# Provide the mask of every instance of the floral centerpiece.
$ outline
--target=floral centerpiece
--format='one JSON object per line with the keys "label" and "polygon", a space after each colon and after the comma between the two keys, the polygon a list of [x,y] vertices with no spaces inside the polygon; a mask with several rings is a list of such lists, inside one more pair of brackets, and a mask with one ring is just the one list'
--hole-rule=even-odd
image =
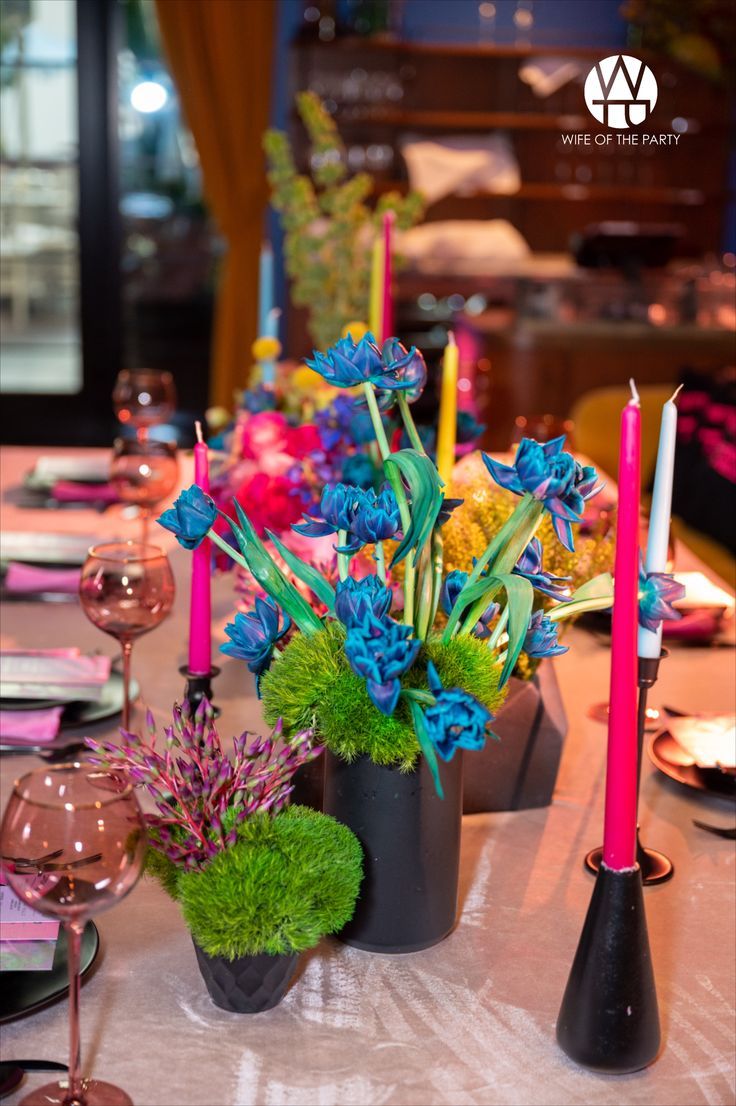
{"label": "floral centerpiece", "polygon": [[123,732],[123,745],[86,739],[95,756],[91,760],[126,775],[152,798],[156,812],[146,815],[149,835],[147,870],[179,904],[194,942],[198,963],[214,1003],[227,1009],[251,1014],[271,1007],[281,1000],[293,975],[300,951],[313,947],[323,935],[339,930],[352,914],[362,871],[361,847],[352,833],[333,818],[303,807],[287,805],[295,769],[322,752],[312,744],[312,731],[296,732],[284,746],[279,727],[266,739],[246,733],[234,738],[229,752],[218,735],[211,706],[203,699],[193,717],[187,703],[175,706],[171,725],[166,727],[164,748],[159,747],[151,712],[147,716],[148,739]]}
{"label": "floral centerpiece", "polygon": [[[367,853],[369,896],[358,904],[351,940],[362,947],[405,951],[441,940],[455,922],[460,806],[460,751],[483,749],[518,656],[542,657],[559,651],[559,623],[583,610],[610,606],[613,591],[608,573],[588,581],[571,594],[558,588],[558,581],[545,571],[535,536],[545,516],[551,517],[555,539],[573,549],[573,526],[597,488],[595,471],[566,454],[562,437],[544,445],[525,439],[510,467],[484,455],[489,476],[518,496],[518,505],[467,572],[443,573],[443,529],[459,503],[445,498],[442,481],[417,432],[409,406],[423,388],[427,371],[420,353],[391,338],[379,349],[370,333],[356,343],[348,336],[307,364],[337,388],[362,389],[386,481],[378,491],[341,483],[325,485],[318,509],[294,528],[307,539],[332,539],[337,556],[336,583],[285,547],[274,534],[268,534],[272,546],[325,609],[321,616],[282,571],[239,502],[233,503],[237,521],[228,518],[237,551],[217,533],[218,506],[196,486],[186,490],[159,521],[190,549],[208,535],[250,573],[269,597],[229,625],[226,652],[245,660],[258,679],[267,721],[282,720],[286,739],[310,727],[326,748],[325,808],[355,827],[359,794],[374,804],[372,817],[363,801],[359,832]],[[390,820],[381,802],[396,814],[396,796],[405,793],[402,828],[383,862],[371,838],[371,823],[385,827]],[[395,410],[412,445],[393,452],[389,444],[383,416]],[[398,873],[395,909],[385,911],[382,902],[390,892],[376,891],[388,869]],[[422,837],[428,822],[444,828],[435,841],[437,856],[428,856]],[[353,573],[354,559],[368,550],[374,567],[368,575]],[[534,596],[541,591],[555,596],[551,610],[534,610]],[[421,865],[421,875],[407,885],[410,855]],[[432,890],[433,878],[445,880],[442,892]],[[427,899],[441,905],[428,911]],[[402,565],[400,581],[391,575]]]}

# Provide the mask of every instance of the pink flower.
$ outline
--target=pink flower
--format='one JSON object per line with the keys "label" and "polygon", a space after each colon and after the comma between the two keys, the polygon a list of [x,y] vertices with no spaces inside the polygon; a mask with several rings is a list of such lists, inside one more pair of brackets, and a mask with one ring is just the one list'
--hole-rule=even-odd
{"label": "pink flower", "polygon": [[294,428],[289,428],[287,432],[287,452],[294,458],[302,459],[310,454],[325,450],[317,427],[312,424],[305,424]]}
{"label": "pink flower", "polygon": [[242,427],[242,453],[243,457],[262,462],[269,453],[288,453],[288,440],[289,428],[286,418],[281,412],[265,411],[249,417]]}
{"label": "pink flower", "polygon": [[300,487],[282,475],[273,476],[260,471],[245,481],[236,492],[235,497],[244,509],[259,535],[263,536],[267,528],[279,533],[287,529],[301,518],[303,507]]}

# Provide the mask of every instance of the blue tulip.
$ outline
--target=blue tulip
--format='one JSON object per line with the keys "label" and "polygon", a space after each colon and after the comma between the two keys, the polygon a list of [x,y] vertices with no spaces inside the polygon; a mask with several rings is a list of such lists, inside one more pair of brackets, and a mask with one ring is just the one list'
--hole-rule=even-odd
{"label": "blue tulip", "polygon": [[444,689],[434,666],[430,660],[427,667],[429,688],[435,698],[435,704],[426,710],[424,716],[428,734],[439,756],[446,761],[451,761],[457,749],[479,750],[484,747],[490,724],[493,720],[493,715],[471,695],[459,688]]}
{"label": "blue tulip", "polygon": [[417,369],[412,369],[408,378],[404,379],[403,374],[409,370],[409,361],[385,363],[373,335],[369,332],[356,344],[349,335],[341,339],[325,353],[315,351],[311,360],[307,359],[306,364],[333,386],[345,388],[367,383],[375,385],[377,389],[392,390],[409,390],[417,386]]}
{"label": "blue tulip", "polygon": [[362,622],[369,613],[380,619],[389,613],[392,600],[391,589],[382,584],[377,576],[371,575],[359,580],[349,577],[336,585],[335,613],[338,619],[348,628],[357,622]]}
{"label": "blue tulip", "polygon": [[676,581],[671,573],[646,573],[640,557],[638,621],[640,625],[654,633],[663,620],[676,620],[682,617],[680,612],[674,608],[673,603],[685,597],[686,586]]}
{"label": "blue tulip", "polygon": [[320,505],[321,518],[304,515],[305,522],[292,527],[296,532],[309,537],[320,537],[335,533],[339,530],[351,530],[355,512],[364,494],[361,489],[343,483],[339,483],[334,486],[328,484],[323,489]]}
{"label": "blue tulip", "polygon": [[558,625],[550,620],[541,609],[532,614],[523,645],[523,649],[530,658],[542,658],[564,654],[568,651],[568,647],[562,646],[558,640]]}
{"label": "blue tulip", "polygon": [[275,645],[289,630],[291,623],[288,615],[283,614],[283,626],[279,625],[281,612],[271,601],[256,598],[254,612],[236,614],[234,622],[225,626],[225,633],[231,640],[220,647],[221,652],[232,657],[245,660],[249,670],[259,677],[270,665]]}
{"label": "blue tulip", "polygon": [[[442,607],[446,614],[450,614],[460,593],[468,580],[468,573],[461,570],[454,570],[445,577],[440,594],[440,600]],[[482,640],[490,635],[490,624],[499,612],[500,608],[498,604],[492,602],[485,610],[474,628],[473,633]]]}
{"label": "blue tulip", "polygon": [[570,454],[563,451],[564,435],[544,444],[525,438],[519,445],[513,465],[508,466],[483,453],[483,459],[490,473],[499,485],[519,495],[529,493],[542,502],[552,517],[553,526],[560,542],[570,551],[575,551],[571,523],[581,521],[585,502],[600,490],[595,469],[591,466],[581,466]]}
{"label": "blue tulip", "polygon": [[362,544],[369,544],[393,538],[401,527],[401,522],[398,504],[394,492],[387,486],[385,486],[377,496],[374,492],[364,492],[353,516],[351,531]]}
{"label": "blue tulip", "polygon": [[242,407],[250,413],[255,414],[270,410],[276,410],[277,406],[277,398],[273,389],[265,387],[262,383],[255,387],[244,391],[242,401]]}
{"label": "blue tulip", "polygon": [[412,346],[409,350],[396,338],[392,337],[385,341],[382,348],[382,360],[386,371],[401,383],[409,403],[413,403],[422,395],[427,379],[427,369],[424,357],[416,347]]}
{"label": "blue tulip", "polygon": [[543,570],[543,548],[540,540],[535,537],[530,541],[513,570],[513,573],[521,576],[528,580],[540,593],[559,601],[563,601],[569,598],[566,586],[572,577],[558,577]]}
{"label": "blue tulip", "polygon": [[199,486],[195,484],[181,492],[170,509],[163,512],[157,521],[164,528],[175,534],[178,541],[185,549],[193,550],[200,545],[217,518],[217,509],[214,502],[209,495],[205,494]]}
{"label": "blue tulip", "polygon": [[401,625],[386,615],[379,618],[367,612],[363,619],[349,626],[345,646],[345,652],[353,672],[366,680],[366,687],[369,697],[379,711],[386,715],[393,714],[399,699],[401,688],[400,677],[412,666],[420,648],[420,641],[410,638],[411,627]]}

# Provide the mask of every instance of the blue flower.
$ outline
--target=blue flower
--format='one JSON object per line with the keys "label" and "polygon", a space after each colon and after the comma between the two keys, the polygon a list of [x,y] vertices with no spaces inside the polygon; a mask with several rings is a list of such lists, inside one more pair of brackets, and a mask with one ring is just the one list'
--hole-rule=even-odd
{"label": "blue flower", "polygon": [[391,715],[396,707],[401,689],[400,678],[412,665],[420,648],[420,641],[410,638],[411,627],[401,625],[386,615],[379,618],[367,612],[363,619],[349,626],[345,646],[345,653],[354,673],[365,678],[368,695],[379,711],[386,715]]}
{"label": "blue flower", "polygon": [[351,530],[355,510],[364,494],[359,488],[341,483],[334,486],[327,484],[323,490],[320,503],[321,518],[304,515],[305,522],[292,527],[296,532],[309,537],[320,537],[335,533],[339,530]]}
{"label": "blue flower", "polygon": [[558,577],[543,570],[543,548],[540,540],[534,536],[529,543],[512,571],[528,580],[539,592],[555,600],[562,601],[569,599],[566,586],[572,577]]}
{"label": "blue flower", "polygon": [[407,380],[400,375],[410,367],[402,361],[385,363],[373,336],[369,331],[356,344],[349,335],[341,339],[325,353],[315,351],[312,360],[307,359],[306,364],[332,385],[338,387],[352,387],[370,382],[380,389],[397,390],[408,390],[416,387],[416,372],[412,371]]}
{"label": "blue flower", "polygon": [[386,372],[391,374],[398,383],[392,386],[395,391],[400,383],[409,403],[415,402],[421,395],[426,384],[427,376],[427,367],[423,356],[414,345],[408,350],[397,338],[393,337],[385,341],[382,348],[382,359]]}
{"label": "blue flower", "polygon": [[173,533],[184,548],[192,550],[200,545],[217,518],[217,509],[214,502],[209,495],[205,494],[199,486],[195,484],[181,492],[171,508],[163,512],[157,521],[163,527]]}
{"label": "blue flower", "polygon": [[372,575],[359,580],[349,577],[336,585],[335,614],[344,625],[350,626],[357,622],[362,622],[369,612],[379,619],[389,613],[392,599],[391,590],[380,582],[378,576]]}
{"label": "blue flower", "polygon": [[485,424],[481,424],[476,420],[471,412],[465,411],[459,411],[457,414],[457,440],[458,444],[466,444],[474,441],[482,435],[486,428]]}
{"label": "blue flower", "polygon": [[435,704],[427,709],[424,716],[428,734],[439,756],[449,762],[457,749],[479,750],[484,747],[489,726],[494,716],[471,695],[459,688],[444,689],[434,666],[430,660],[427,668],[429,687],[435,698]]}
{"label": "blue flower", "polygon": [[523,649],[530,658],[542,658],[564,654],[569,648],[558,643],[558,625],[550,620],[541,609],[532,614],[523,645]]}
{"label": "blue flower", "polygon": [[[440,600],[442,607],[446,614],[450,614],[460,593],[468,580],[468,573],[461,570],[454,570],[445,577],[440,594]],[[474,628],[474,634],[481,639],[486,638],[490,635],[490,624],[499,612],[500,608],[498,604],[492,602],[485,610]]]}
{"label": "blue flower", "polygon": [[671,573],[646,573],[640,556],[638,621],[641,626],[652,632],[656,632],[662,620],[678,620],[682,614],[673,607],[673,603],[683,598],[686,592],[686,586],[676,581]]}
{"label": "blue flower", "polygon": [[220,651],[229,656],[247,661],[248,669],[258,677],[267,670],[270,665],[275,644],[288,632],[291,622],[288,616],[284,614],[283,626],[279,629],[280,611],[271,601],[256,598],[254,612],[236,614],[234,622],[225,626],[225,633],[231,640],[220,647]]}
{"label": "blue flower", "polygon": [[253,388],[244,391],[242,399],[242,405],[245,410],[252,414],[261,413],[268,410],[275,410],[277,407],[277,400],[274,389],[265,387],[262,383]]}
{"label": "blue flower", "polygon": [[345,458],[343,462],[341,476],[344,483],[366,490],[373,488],[376,478],[377,470],[369,455],[364,453],[356,453]]}
{"label": "blue flower", "polygon": [[395,536],[401,525],[399,508],[394,492],[386,484],[377,496],[373,491],[364,491],[357,505],[350,528],[352,533],[360,543],[369,544],[389,539]]}
{"label": "blue flower", "polygon": [[570,551],[574,551],[571,523],[581,521],[585,501],[600,490],[595,469],[591,466],[581,466],[570,454],[563,451],[564,435],[544,444],[525,438],[519,445],[513,465],[508,466],[483,453],[483,460],[497,484],[519,495],[529,493],[542,502],[551,515],[555,531],[560,542]]}

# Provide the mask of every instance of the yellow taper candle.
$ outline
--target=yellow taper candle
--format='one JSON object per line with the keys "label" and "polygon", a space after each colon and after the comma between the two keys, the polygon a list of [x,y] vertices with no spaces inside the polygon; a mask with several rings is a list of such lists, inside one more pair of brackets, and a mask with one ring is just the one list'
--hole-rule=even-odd
{"label": "yellow taper candle", "polygon": [[440,476],[445,483],[449,483],[455,461],[458,371],[459,367],[459,353],[452,330],[448,334],[448,343],[444,351],[437,446],[437,466]]}
{"label": "yellow taper candle", "polygon": [[384,275],[384,247],[381,235],[377,234],[373,244],[372,255],[369,314],[369,328],[379,345],[382,340],[383,285]]}

